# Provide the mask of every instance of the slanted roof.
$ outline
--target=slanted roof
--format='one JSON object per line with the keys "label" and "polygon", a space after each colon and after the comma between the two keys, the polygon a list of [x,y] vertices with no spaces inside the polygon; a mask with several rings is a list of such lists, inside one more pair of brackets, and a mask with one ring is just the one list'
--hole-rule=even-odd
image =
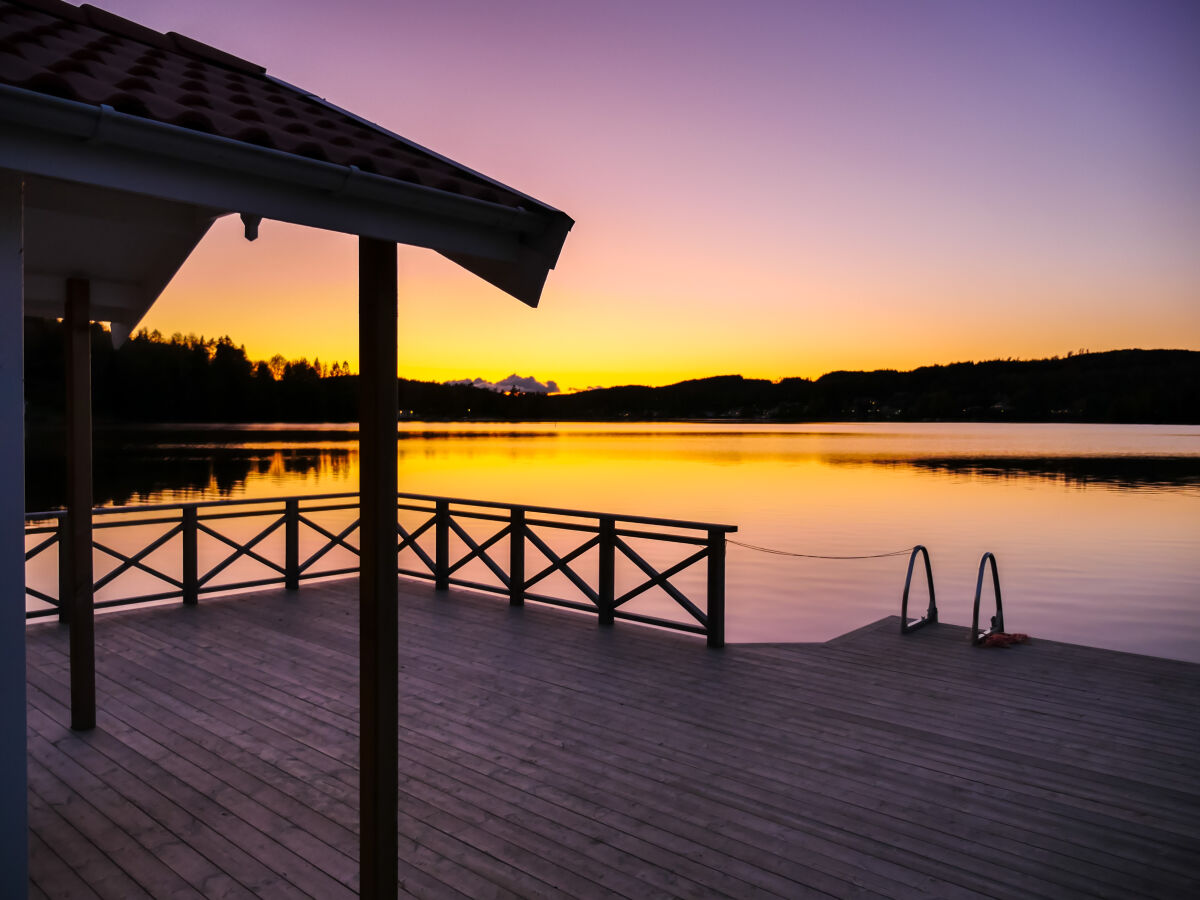
{"label": "slanted roof", "polygon": [[[89,5],[78,7],[55,0],[0,0],[0,167],[27,173],[27,222],[56,222],[54,245],[27,244],[28,306],[49,315],[61,304],[61,282],[75,270],[94,274],[107,284],[113,320],[133,325],[144,313],[216,216],[234,212],[433,248],[526,303],[536,306],[548,269],[553,268],[572,221],[565,214],[271,76],[263,68],[181,35],[160,33]],[[67,184],[93,185],[76,207]],[[169,222],[168,234],[154,223]]]}

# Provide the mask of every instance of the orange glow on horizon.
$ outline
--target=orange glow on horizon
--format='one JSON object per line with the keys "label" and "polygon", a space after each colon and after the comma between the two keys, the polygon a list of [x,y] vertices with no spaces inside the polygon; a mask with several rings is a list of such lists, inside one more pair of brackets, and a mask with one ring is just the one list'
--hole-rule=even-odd
{"label": "orange glow on horizon", "polygon": [[[1071,312],[1075,302],[1056,315],[1054,300],[1091,293],[1065,276],[1040,284],[1033,273],[1011,272],[1008,284],[1018,284],[1022,302],[1012,301],[1013,287],[997,284],[972,286],[957,274],[908,271],[904,280],[868,275],[853,280],[830,261],[790,275],[782,264],[744,283],[745,294],[735,294],[732,283],[719,281],[707,288],[691,276],[679,282],[649,261],[609,276],[590,254],[585,231],[576,247],[571,236],[558,270],[551,273],[540,309],[530,310],[428,250],[400,249],[399,375],[433,381],[480,377],[494,381],[513,373],[557,381],[564,391],[624,384],[660,385],[715,375],[738,374],[754,378],[816,377],[834,370],[909,369],[924,365],[1011,357],[1036,358],[1089,350],[1200,346],[1200,315],[1129,321],[1126,304],[1134,303],[1134,286],[1117,283],[1089,319],[1080,322]],[[141,325],[153,330],[232,337],[256,360],[276,354],[357,365],[355,238],[271,222],[263,224],[258,242],[245,242],[235,217],[220,219]],[[970,309],[1002,310],[982,325],[978,314],[956,314],[957,304],[944,302],[935,318],[919,311],[937,294],[971,296]],[[1186,284],[1171,299],[1185,308]]]}

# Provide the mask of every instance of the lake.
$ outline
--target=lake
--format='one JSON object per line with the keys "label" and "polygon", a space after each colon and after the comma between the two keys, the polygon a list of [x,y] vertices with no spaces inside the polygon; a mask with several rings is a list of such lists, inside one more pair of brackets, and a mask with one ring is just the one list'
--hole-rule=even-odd
{"label": "lake", "polygon": [[[831,556],[862,556],[925,544],[932,556],[941,620],[969,625],[979,559],[991,550],[999,562],[1007,629],[1040,637],[1200,662],[1200,426],[1151,426],[863,423],[800,425],[693,422],[689,423],[401,423],[399,475],[401,491],[733,524],[739,541],[786,552]],[[115,504],[356,491],[359,464],[352,426],[270,426],[238,434],[219,427],[157,428],[101,441],[96,458],[97,502]],[[728,553],[727,635],[730,641],[822,641],[898,611],[908,558],[826,560],[767,554],[731,544]],[[30,451],[29,508],[49,508],[57,502],[59,462],[51,454]],[[914,579],[914,610],[924,606],[924,579]]]}

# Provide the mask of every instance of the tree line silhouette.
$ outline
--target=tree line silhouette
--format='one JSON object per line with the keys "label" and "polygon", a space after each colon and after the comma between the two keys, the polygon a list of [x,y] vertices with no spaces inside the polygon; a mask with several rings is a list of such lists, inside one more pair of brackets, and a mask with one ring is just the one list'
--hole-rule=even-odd
{"label": "tree line silhouette", "polygon": [[[732,375],[690,380],[662,387],[623,386],[556,395],[503,393],[467,386],[398,379],[401,411],[412,418],[538,420],[730,418],[800,421],[844,420],[1200,423],[1200,352],[1181,350],[1120,350],[1035,360],[997,360],[922,367],[911,371],[831,372],[816,379],[788,378],[775,382]],[[227,336],[215,339],[143,331],[116,349],[107,330],[93,325],[93,408],[98,421],[142,423],[350,422],[357,418],[357,376],[347,364],[275,358],[255,362]],[[25,332],[27,412],[32,422],[53,422],[61,417],[64,400],[64,348],[61,322],[28,319]]]}

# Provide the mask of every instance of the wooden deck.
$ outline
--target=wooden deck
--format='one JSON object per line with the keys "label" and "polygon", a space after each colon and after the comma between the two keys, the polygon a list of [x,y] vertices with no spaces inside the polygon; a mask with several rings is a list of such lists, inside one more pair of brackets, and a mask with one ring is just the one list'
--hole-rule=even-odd
{"label": "wooden deck", "polygon": [[[1200,880],[1200,666],[1040,641],[1007,650],[970,649],[963,629],[941,625],[901,638],[891,618],[825,644],[739,645],[708,651],[701,640],[626,625],[600,630],[594,620],[535,606],[513,611],[497,600],[406,585],[402,589],[400,868],[405,891],[423,897],[934,897],[1195,897]],[[32,897],[350,897],[357,887],[356,584],[350,581],[161,609],[115,613],[97,618],[99,728],[82,736],[67,730],[66,634],[55,623],[32,626],[27,633]]]}

